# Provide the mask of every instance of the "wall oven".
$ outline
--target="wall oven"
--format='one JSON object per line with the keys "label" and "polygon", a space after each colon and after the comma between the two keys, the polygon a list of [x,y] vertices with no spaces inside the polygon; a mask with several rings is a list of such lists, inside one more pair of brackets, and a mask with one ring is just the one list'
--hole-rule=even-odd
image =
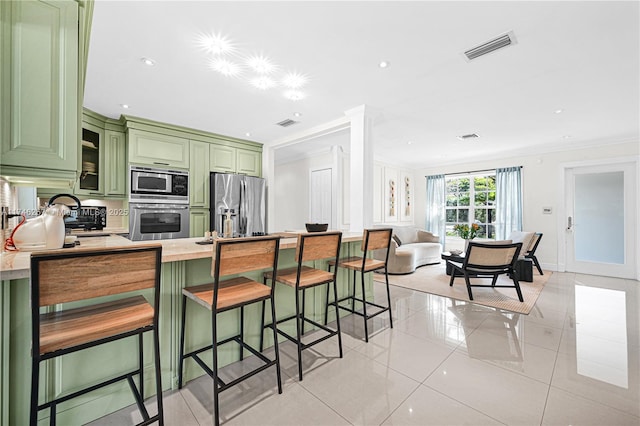
{"label": "wall oven", "polygon": [[129,238],[134,241],[139,241],[182,238],[188,238],[190,234],[189,227],[189,216],[188,171],[149,168],[137,166],[130,166],[129,222]]}
{"label": "wall oven", "polygon": [[189,238],[189,206],[182,204],[162,204],[140,203],[130,203],[129,208],[129,236],[131,240],[136,241],[157,240],[164,239],[185,238]]}

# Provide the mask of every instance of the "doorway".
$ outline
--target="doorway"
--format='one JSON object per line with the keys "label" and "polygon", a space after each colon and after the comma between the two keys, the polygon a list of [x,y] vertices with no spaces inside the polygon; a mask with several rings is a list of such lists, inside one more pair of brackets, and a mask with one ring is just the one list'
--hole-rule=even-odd
{"label": "doorway", "polygon": [[619,162],[619,163],[565,167],[565,208],[566,214],[563,232],[565,244],[566,270],[572,272],[635,279],[637,272],[636,256],[637,238],[637,182],[636,174],[637,162]]}
{"label": "doorway", "polygon": [[332,168],[326,168],[328,169],[314,170],[311,171],[310,187],[310,222],[315,223],[325,223],[329,224],[329,229],[334,229],[334,225],[332,222],[333,201],[332,190]]}

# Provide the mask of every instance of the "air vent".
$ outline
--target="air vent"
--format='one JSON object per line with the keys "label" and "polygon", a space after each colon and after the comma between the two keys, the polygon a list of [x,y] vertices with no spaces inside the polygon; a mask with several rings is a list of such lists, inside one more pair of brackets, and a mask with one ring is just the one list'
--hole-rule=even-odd
{"label": "air vent", "polygon": [[282,121],[277,123],[276,124],[282,127],[288,127],[297,123],[299,122],[290,119],[286,119]]}
{"label": "air vent", "polygon": [[470,134],[463,135],[456,137],[460,140],[468,140],[472,139],[479,138],[479,135],[474,133],[472,133]]}
{"label": "air vent", "polygon": [[467,59],[472,60],[489,53],[494,51],[517,43],[513,32],[509,32],[473,48],[465,51],[464,53]]}

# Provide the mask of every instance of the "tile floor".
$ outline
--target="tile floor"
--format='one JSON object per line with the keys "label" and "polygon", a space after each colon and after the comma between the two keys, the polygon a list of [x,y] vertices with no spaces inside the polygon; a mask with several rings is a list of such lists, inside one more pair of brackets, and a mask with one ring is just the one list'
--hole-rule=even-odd
{"label": "tile floor", "polygon": [[[221,394],[221,418],[224,425],[606,425],[640,425],[640,283],[636,281],[567,273],[553,273],[530,315],[516,314],[396,287],[391,288],[395,328],[390,329],[384,315],[372,321],[374,333],[368,344],[363,341],[362,318],[351,315],[342,320],[344,359],[337,358],[337,344],[333,338],[304,353],[304,381],[298,381],[295,346],[289,342],[280,345],[284,387],[282,395],[277,393],[274,370],[270,369]],[[164,396],[165,425],[212,425],[212,381],[206,376],[190,382],[182,390],[166,392]],[[93,422],[94,426],[131,424],[139,419],[132,407]],[[376,284],[376,299],[384,300],[383,286]],[[243,366],[233,365],[226,368],[231,372]]]}

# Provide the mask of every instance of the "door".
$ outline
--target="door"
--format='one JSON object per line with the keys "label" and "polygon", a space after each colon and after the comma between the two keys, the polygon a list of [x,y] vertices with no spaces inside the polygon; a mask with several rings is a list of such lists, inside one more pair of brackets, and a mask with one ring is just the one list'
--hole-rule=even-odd
{"label": "door", "polygon": [[310,194],[310,223],[325,223],[329,224],[329,229],[333,229],[332,216],[332,168],[327,169],[317,170],[311,171]]}
{"label": "door", "polygon": [[566,271],[625,278],[636,278],[636,255],[635,251],[637,242],[636,213],[637,190],[636,185],[636,163],[630,162],[569,168],[565,169],[566,210],[567,214],[565,227],[566,255]]}

